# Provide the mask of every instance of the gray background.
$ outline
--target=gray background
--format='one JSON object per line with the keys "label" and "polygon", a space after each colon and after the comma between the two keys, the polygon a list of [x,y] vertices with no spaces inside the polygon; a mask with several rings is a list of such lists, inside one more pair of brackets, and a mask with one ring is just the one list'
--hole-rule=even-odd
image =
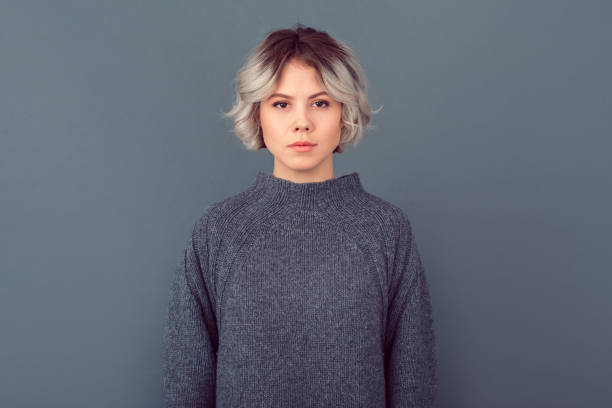
{"label": "gray background", "polygon": [[0,407],[161,407],[161,362],[163,323],[171,275],[195,221],[207,204],[243,190],[259,170],[272,171],[272,157],[267,150],[248,152],[231,132],[231,123],[218,115],[232,105],[234,76],[247,54],[268,31],[300,22],[328,32],[354,48],[368,75],[372,108],[384,105],[361,144],[335,157],[336,177],[357,170],[365,189],[402,207],[411,219],[430,283],[439,353],[439,407],[612,407],[609,383],[612,374],[611,281],[611,107],[612,37],[610,1],[525,1],[309,2],[95,1],[3,1],[0,6]]}

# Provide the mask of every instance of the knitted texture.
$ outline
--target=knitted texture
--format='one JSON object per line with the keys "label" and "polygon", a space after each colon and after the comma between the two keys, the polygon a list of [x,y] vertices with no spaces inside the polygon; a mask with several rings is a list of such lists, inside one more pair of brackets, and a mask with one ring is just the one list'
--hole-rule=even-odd
{"label": "knitted texture", "polygon": [[431,304],[426,277],[409,219],[401,208],[365,191],[356,172],[321,182],[296,183],[259,171],[249,187],[235,195],[209,205],[197,220],[173,275],[165,324],[163,363],[163,388],[166,407],[433,407],[436,390],[436,357]]}

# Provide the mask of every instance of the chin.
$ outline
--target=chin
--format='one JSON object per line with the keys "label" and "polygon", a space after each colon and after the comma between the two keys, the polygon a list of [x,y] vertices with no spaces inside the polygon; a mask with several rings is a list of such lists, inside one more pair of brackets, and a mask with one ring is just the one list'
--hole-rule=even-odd
{"label": "chin", "polygon": [[289,169],[296,171],[305,171],[312,170],[319,166],[322,161],[320,160],[314,160],[311,158],[307,159],[282,161],[283,165]]}

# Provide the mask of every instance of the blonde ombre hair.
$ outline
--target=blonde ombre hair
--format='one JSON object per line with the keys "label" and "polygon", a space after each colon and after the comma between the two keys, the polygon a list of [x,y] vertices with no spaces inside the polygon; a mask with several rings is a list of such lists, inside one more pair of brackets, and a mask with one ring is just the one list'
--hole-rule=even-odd
{"label": "blonde ombre hair", "polygon": [[235,87],[235,99],[232,109],[221,116],[234,119],[232,130],[249,150],[258,150],[265,147],[259,119],[259,105],[274,89],[286,62],[294,58],[316,69],[319,79],[330,96],[342,104],[342,127],[339,145],[333,152],[342,153],[348,145],[355,145],[361,140],[366,129],[374,128],[370,123],[371,115],[380,111],[372,111],[367,98],[367,80],[362,68],[352,50],[344,43],[333,38],[328,33],[298,24],[292,29],[282,29],[270,32],[262,42],[250,53],[245,64],[239,71],[234,81]]}

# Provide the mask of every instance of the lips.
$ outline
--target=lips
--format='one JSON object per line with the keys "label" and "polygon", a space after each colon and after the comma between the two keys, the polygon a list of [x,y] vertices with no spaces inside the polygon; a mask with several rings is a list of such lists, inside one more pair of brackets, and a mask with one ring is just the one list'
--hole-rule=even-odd
{"label": "lips", "polygon": [[289,146],[293,147],[294,146],[314,146],[314,144],[309,142],[298,141],[291,144]]}

